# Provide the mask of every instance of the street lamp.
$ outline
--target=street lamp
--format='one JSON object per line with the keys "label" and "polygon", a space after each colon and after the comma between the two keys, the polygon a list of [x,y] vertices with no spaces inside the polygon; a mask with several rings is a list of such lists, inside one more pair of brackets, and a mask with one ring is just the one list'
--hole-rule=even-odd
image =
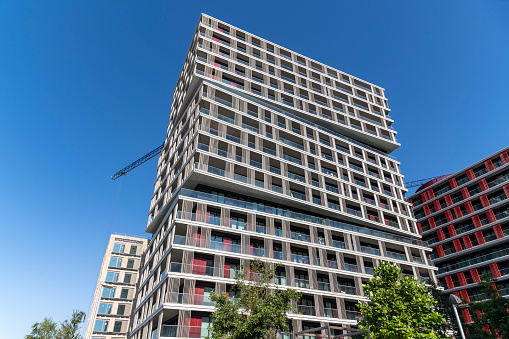
{"label": "street lamp", "polygon": [[462,303],[461,299],[455,295],[451,293],[450,297],[450,301],[452,305],[456,318],[459,327],[459,331],[461,335],[462,339],[466,339],[464,334],[462,326],[457,309],[457,305]]}
{"label": "street lamp", "polygon": [[93,330],[95,320],[97,312],[97,305],[99,302],[101,298],[102,288],[106,287],[107,288],[114,288],[114,286],[113,285],[109,285],[103,282],[100,282],[100,284],[97,298],[91,310],[91,313],[89,317],[92,318],[90,322],[90,325],[88,333],[86,334],[84,338],[86,339],[90,339],[91,334]]}

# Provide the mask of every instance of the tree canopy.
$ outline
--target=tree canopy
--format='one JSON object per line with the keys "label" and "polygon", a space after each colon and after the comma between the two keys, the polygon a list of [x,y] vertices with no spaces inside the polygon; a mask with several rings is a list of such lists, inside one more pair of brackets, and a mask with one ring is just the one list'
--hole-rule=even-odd
{"label": "tree canopy", "polygon": [[284,332],[289,329],[287,316],[286,312],[292,310],[292,303],[300,299],[302,294],[291,289],[282,290],[270,283],[275,278],[275,270],[266,262],[258,260],[251,262],[250,269],[243,269],[236,277],[236,282],[231,289],[237,292],[237,299],[229,298],[227,293],[218,294],[211,292],[210,299],[216,303],[216,309],[211,316],[214,320],[211,329],[210,339],[255,339],[276,338],[279,332]]}
{"label": "tree canopy", "polygon": [[359,328],[369,330],[372,339],[437,339],[446,337],[441,335],[439,330],[445,319],[435,309],[436,302],[423,283],[410,276],[402,275],[401,269],[396,265],[383,261],[375,270],[375,275],[364,287],[365,295],[370,299],[370,303],[358,303],[362,318],[359,322]]}
{"label": "tree canopy", "polygon": [[55,322],[50,318],[44,318],[43,322],[32,324],[32,331],[29,335],[25,335],[25,339],[82,339],[81,333],[79,335],[80,324],[84,322],[86,316],[84,312],[75,310],[72,315],[71,319],[67,319],[59,324]]}

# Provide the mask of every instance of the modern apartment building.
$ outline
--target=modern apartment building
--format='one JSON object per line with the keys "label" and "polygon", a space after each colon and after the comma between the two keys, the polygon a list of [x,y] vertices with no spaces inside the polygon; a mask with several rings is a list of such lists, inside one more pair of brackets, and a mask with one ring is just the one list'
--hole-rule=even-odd
{"label": "modern apartment building", "polygon": [[425,281],[436,278],[426,255],[431,250],[421,245],[409,202],[404,200],[405,189],[399,163],[390,153],[398,147],[384,89],[294,52],[206,15],[202,14],[174,92],[165,145],[160,155],[146,233],[154,234],[143,259],[130,336],[137,339],[162,338],[197,338],[205,336],[214,307],[209,298],[210,290],[236,295],[230,290],[236,272],[258,258],[279,265],[274,284],[304,292],[295,312],[289,315],[294,331],[318,327],[327,323],[349,327],[355,326],[358,315],[356,303],[367,300],[363,293],[362,283],[368,281],[381,259],[397,263],[405,273]]}
{"label": "modern apartment building", "polygon": [[[509,164],[508,147],[454,174],[439,178],[423,185],[410,198],[417,221],[417,226],[424,240],[433,247],[432,259],[438,268],[438,280],[448,293],[453,293],[465,300],[482,298],[481,291],[477,284],[483,274],[499,279],[502,290],[498,292],[502,295],[509,295]],[[466,307],[462,313],[466,322],[470,322],[474,314]]]}
{"label": "modern apartment building", "polygon": [[103,260],[85,332],[84,339],[123,339],[127,338],[131,313],[139,276],[138,272],[142,255],[146,249],[148,240],[144,238],[114,234],[110,238]]}

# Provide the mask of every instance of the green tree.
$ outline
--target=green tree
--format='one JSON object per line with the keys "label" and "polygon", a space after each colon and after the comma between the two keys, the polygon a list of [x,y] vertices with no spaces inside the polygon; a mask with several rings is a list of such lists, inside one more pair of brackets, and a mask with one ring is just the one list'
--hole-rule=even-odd
{"label": "green tree", "polygon": [[50,318],[46,318],[40,323],[35,323],[32,327],[32,332],[28,335],[25,336],[25,339],[80,339],[83,337],[78,333],[80,328],[80,324],[84,322],[86,316],[84,312],[75,310],[72,315],[70,320],[68,319],[62,322],[58,325]]}
{"label": "green tree", "polygon": [[423,283],[410,276],[403,276],[400,268],[393,264],[383,261],[375,270],[375,275],[364,287],[365,295],[370,299],[369,303],[358,303],[363,318],[359,321],[359,328],[369,330],[372,339],[430,339],[447,338],[439,334],[444,319],[435,309],[436,302]]}
{"label": "green tree", "polygon": [[275,276],[275,271],[269,263],[257,260],[252,262],[249,269],[243,269],[236,277],[236,283],[231,288],[238,293],[238,300],[233,300],[225,293],[218,294],[211,292],[210,299],[216,303],[216,309],[211,316],[214,320],[212,325],[210,338],[217,339],[255,339],[276,338],[279,332],[284,332],[289,329],[287,316],[286,312],[292,310],[292,301],[298,301],[302,294],[291,289],[281,290],[276,286],[272,286],[270,282]]}
{"label": "green tree", "polygon": [[[459,336],[459,328],[455,316],[452,305],[450,301],[449,294],[444,293],[443,289],[438,287],[436,283],[433,280],[427,288],[429,292],[437,303],[435,306],[436,311],[443,317],[445,321],[443,323],[440,327],[438,327],[436,332],[443,337],[447,336],[447,333],[451,331],[455,333]],[[462,326],[465,327],[465,323],[462,322]]]}
{"label": "green tree", "polygon": [[509,300],[499,294],[497,290],[501,287],[496,285],[496,280],[485,275],[478,284],[482,287],[483,294],[479,297],[480,301],[472,300],[469,304],[469,308],[476,313],[479,317],[473,317],[473,323],[468,326],[468,334],[471,339],[486,339],[509,338]]}

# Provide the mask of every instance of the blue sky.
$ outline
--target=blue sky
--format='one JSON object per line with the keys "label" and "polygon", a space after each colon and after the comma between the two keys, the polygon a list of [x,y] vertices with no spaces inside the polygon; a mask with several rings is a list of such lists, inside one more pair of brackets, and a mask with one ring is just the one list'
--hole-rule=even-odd
{"label": "blue sky", "polygon": [[457,171],[507,145],[507,103],[509,71],[509,3],[505,1],[267,1],[149,1],[34,1],[0,0],[0,221],[3,250],[0,262],[3,271],[0,287],[3,305],[0,309],[0,332],[4,338],[17,339],[29,333],[31,324],[48,315],[59,321],[69,316],[73,309],[89,310],[103,254],[110,232],[143,234],[155,177],[156,159],[152,160],[117,181],[109,180],[112,174],[160,144],[164,139],[173,90],[201,11],[293,50],[385,88],[402,147],[395,152],[408,181]]}

